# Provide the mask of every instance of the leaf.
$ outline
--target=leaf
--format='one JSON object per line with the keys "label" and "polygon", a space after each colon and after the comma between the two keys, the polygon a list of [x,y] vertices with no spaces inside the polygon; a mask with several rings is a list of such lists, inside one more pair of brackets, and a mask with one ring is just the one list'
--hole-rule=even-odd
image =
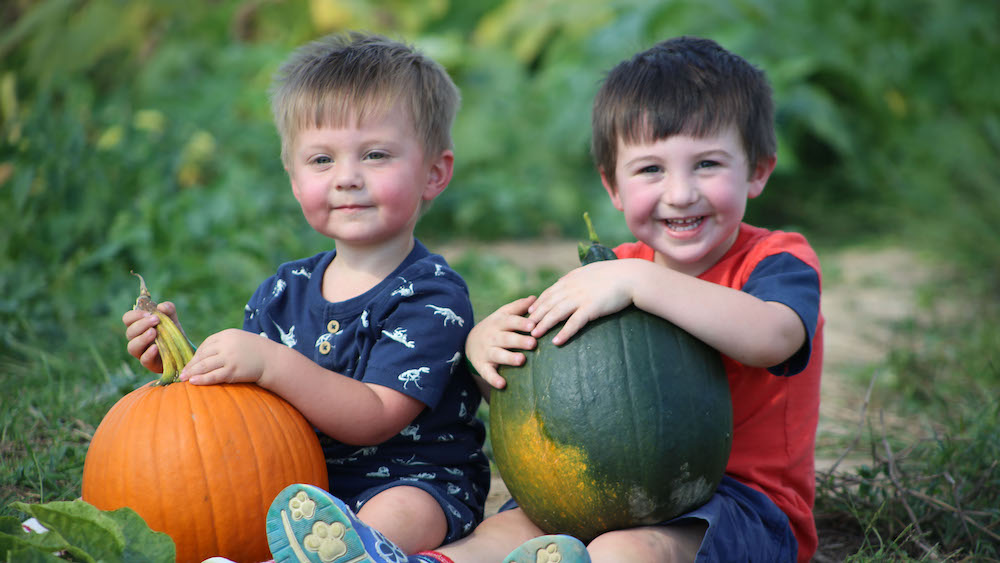
{"label": "leaf", "polygon": [[8,517],[0,518],[0,553],[18,553],[10,561],[47,561],[52,560],[38,556],[64,551],[79,561],[112,563],[117,562],[143,561],[149,563],[172,563],[176,556],[176,549],[172,539],[165,533],[153,531],[135,511],[127,507],[112,511],[102,511],[82,500],[70,501],[56,501],[44,504],[14,503],[10,506],[37,518],[50,531],[40,534],[24,532],[16,519]]}
{"label": "leaf", "polygon": [[6,550],[7,556],[6,562],[11,563],[59,563],[65,560],[50,553],[38,550],[37,548],[19,548]]}
{"label": "leaf", "polygon": [[58,533],[50,532],[41,534],[23,530],[20,520],[13,517],[1,517],[0,522],[0,554],[7,554],[5,561],[17,562],[28,561],[45,561],[60,560],[52,554],[62,551],[68,547],[67,542]]}
{"label": "leaf", "polygon": [[165,533],[152,530],[138,514],[130,508],[126,507],[106,513],[112,520],[118,521],[126,541],[123,557],[123,561],[142,561],[150,563],[172,563],[176,557],[176,547],[171,537]]}
{"label": "leaf", "polygon": [[14,507],[36,518],[49,530],[62,536],[67,542],[66,550],[76,557],[86,561],[122,561],[125,544],[125,540],[120,524],[93,506],[81,500],[74,501],[56,501],[44,504],[31,505],[19,502],[13,503]]}

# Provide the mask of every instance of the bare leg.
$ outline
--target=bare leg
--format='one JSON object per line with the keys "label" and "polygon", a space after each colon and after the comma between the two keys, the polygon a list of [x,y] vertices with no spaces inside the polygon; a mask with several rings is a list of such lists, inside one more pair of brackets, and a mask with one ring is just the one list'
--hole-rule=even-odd
{"label": "bare leg", "polygon": [[699,520],[667,526],[650,526],[614,531],[603,534],[588,544],[588,550],[594,563],[674,562],[689,562],[694,561],[707,529],[707,523]]}
{"label": "bare leg", "polygon": [[484,520],[469,536],[436,550],[452,559],[457,563],[478,563],[486,561],[499,562],[524,542],[545,533],[530,521],[521,509],[517,509],[501,512]]}
{"label": "bare leg", "polygon": [[408,486],[396,486],[379,493],[367,502],[358,513],[358,518],[366,524],[379,531],[406,553],[411,554],[424,550],[433,549],[441,544],[447,534],[447,522],[440,504],[428,493],[420,488]]}

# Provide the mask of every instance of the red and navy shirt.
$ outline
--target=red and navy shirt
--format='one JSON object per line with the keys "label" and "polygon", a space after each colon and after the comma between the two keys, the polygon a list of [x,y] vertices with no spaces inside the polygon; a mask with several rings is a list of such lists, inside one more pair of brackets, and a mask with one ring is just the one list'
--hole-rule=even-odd
{"label": "red and navy shirt", "polygon": [[[823,319],[820,309],[821,274],[818,257],[801,234],[759,228],[743,223],[733,247],[714,265],[697,278],[745,292],[763,300],[782,303],[796,312],[806,329],[806,340],[801,349],[783,363],[769,368],[749,367],[723,355],[733,403],[734,438],[726,473],[741,482],[764,493],[786,513],[799,545],[798,561],[808,561],[816,551],[818,540],[812,511],[815,495],[814,447],[819,413],[819,399],[823,349]],[[637,258],[654,261],[654,250],[643,242],[621,244],[614,251],[619,258]]]}

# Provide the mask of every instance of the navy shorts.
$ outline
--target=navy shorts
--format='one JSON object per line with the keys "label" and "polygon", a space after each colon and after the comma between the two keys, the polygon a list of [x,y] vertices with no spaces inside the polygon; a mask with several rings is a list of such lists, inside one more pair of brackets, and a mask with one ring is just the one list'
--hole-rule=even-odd
{"label": "navy shorts", "polygon": [[797,558],[798,546],[787,517],[766,495],[739,482],[728,476],[724,476],[716,492],[707,503],[685,514],[664,523],[668,524],[698,519],[705,521],[709,526],[696,557],[696,562],[794,562]]}
{"label": "navy shorts", "polygon": [[[724,476],[714,495],[703,505],[687,513],[663,523],[665,525],[699,519],[707,522],[708,528],[696,558],[696,562],[763,562],[767,563],[794,562],[797,558],[798,547],[787,517],[766,495],[739,482],[728,476]],[[516,501],[510,500],[501,507],[501,511],[517,508]]]}
{"label": "navy shorts", "polygon": [[428,492],[439,503],[446,518],[448,526],[448,530],[442,545],[456,541],[469,534],[483,520],[483,503],[480,499],[480,495],[461,495],[471,499],[472,506],[458,499],[458,494],[466,492],[464,489],[455,494],[448,493],[449,483],[412,479],[401,479],[367,489],[353,496],[340,499],[348,506],[357,511],[369,500],[379,493],[397,486],[412,486]]}

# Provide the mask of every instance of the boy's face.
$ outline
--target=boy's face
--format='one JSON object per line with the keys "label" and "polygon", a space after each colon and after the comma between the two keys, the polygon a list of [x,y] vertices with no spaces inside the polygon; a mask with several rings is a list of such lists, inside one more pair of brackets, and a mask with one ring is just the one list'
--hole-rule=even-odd
{"label": "boy's face", "polygon": [[735,126],[716,134],[700,138],[678,135],[647,143],[625,144],[619,139],[616,167],[611,178],[602,170],[602,180],[616,208],[623,212],[630,231],[641,241],[652,247],[656,253],[656,261],[672,269],[691,275],[698,275],[716,263],[735,242],[748,199],[760,195],[775,163],[773,157],[749,170],[742,143]]}
{"label": "boy's face", "polygon": [[447,150],[433,158],[427,158],[406,113],[398,107],[381,116],[369,118],[359,124],[352,118],[345,127],[326,127],[304,129],[297,135],[292,148],[288,169],[293,191],[309,224],[318,232],[337,241],[340,250],[348,247],[369,248],[387,243],[409,241],[423,204],[440,194],[451,180],[453,159],[452,151]]}

